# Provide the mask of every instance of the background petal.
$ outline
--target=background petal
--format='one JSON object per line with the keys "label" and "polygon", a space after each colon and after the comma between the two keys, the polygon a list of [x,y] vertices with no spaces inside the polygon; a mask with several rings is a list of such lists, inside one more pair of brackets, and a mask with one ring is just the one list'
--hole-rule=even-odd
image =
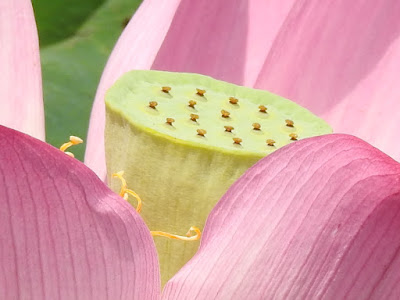
{"label": "background petal", "polygon": [[271,45],[294,1],[280,1],[272,0],[264,1],[252,0],[248,1],[234,0],[196,1],[185,0],[181,2],[172,21],[171,26],[152,66],[153,69],[182,72],[193,72],[208,75],[223,80],[238,84],[252,86],[262,66]]}
{"label": "background petal", "polygon": [[160,284],[158,264],[154,243],[144,222],[128,203],[108,189],[91,170],[75,159],[50,146],[16,131],[0,126],[0,294],[0,299],[158,299],[160,291]]}
{"label": "background petal", "polygon": [[10,127],[33,136],[44,141],[45,134],[44,125],[44,113],[43,108],[41,75],[38,40],[36,27],[32,8],[31,1],[27,0],[1,0],[0,5],[0,63],[1,67],[0,78],[0,124]]}
{"label": "background petal", "polygon": [[[273,91],[306,107],[331,124],[335,132],[349,133],[359,136],[393,157],[400,162],[400,148],[397,141],[398,121],[400,117],[400,86],[399,82],[400,56],[400,2],[396,0],[362,0],[350,1],[342,0],[330,2],[314,0],[310,1],[297,1],[292,8],[275,39],[256,83],[256,87]],[[266,29],[263,34],[269,34]]]}
{"label": "background petal", "polygon": [[231,187],[212,212],[207,221],[200,249],[194,258],[166,284],[164,292],[165,299],[322,299],[398,299],[400,295],[400,237],[398,230],[400,223],[400,165],[377,149],[354,137],[343,135],[329,135],[302,140],[283,148],[266,157],[254,166]]}
{"label": "background petal", "polygon": [[104,144],[105,109],[104,96],[108,88],[124,73],[132,69],[148,69],[150,68],[167,32],[176,9],[181,0],[162,1],[152,0],[143,2],[131,20],[121,36],[112,53],[108,61],[100,82],[96,95],[92,110],[87,141],[85,156],[85,164],[89,166],[101,179],[106,180],[106,172]]}

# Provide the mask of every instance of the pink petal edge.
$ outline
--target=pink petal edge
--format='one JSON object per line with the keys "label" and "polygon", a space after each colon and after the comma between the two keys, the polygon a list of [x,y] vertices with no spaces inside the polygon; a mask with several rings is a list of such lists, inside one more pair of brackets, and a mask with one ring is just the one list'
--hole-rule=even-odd
{"label": "pink petal edge", "polygon": [[163,41],[172,19],[174,17],[175,11],[181,0],[160,1],[156,0],[149,0],[143,2],[134,15],[119,39],[109,59],[101,79],[97,92],[94,104],[92,109],[85,156],[85,164],[91,168],[102,180],[106,181],[106,171],[104,141],[105,113],[104,97],[106,92],[116,80],[126,72],[133,69],[150,69],[156,55]]}
{"label": "pink petal edge", "polygon": [[302,140],[278,150],[255,165],[230,188],[211,213],[206,224],[200,249],[194,258],[169,281],[164,289],[163,299],[271,299],[400,299],[400,236],[397,230],[400,226],[400,165],[392,159],[363,141],[348,135],[328,135]]}
{"label": "pink petal edge", "polygon": [[31,1],[27,0],[0,0],[0,64],[1,68],[0,77],[0,124],[7,126],[28,134],[41,140],[45,139],[44,115],[43,104],[41,74],[38,39],[36,27]]}
{"label": "pink petal edge", "polygon": [[33,138],[8,128],[0,126],[0,282],[0,299],[158,299],[160,292],[160,280],[157,256],[153,240],[145,224],[138,214],[120,197],[110,191],[93,172],[77,160],[69,157],[58,150]]}
{"label": "pink petal edge", "polygon": [[400,2],[396,0],[359,0],[351,1],[341,0],[332,2],[314,0],[310,1],[296,1],[273,44],[256,83],[257,88],[267,89],[290,99],[311,110],[332,125],[335,132],[347,133],[355,135],[371,143],[400,162],[400,149],[398,142],[398,134],[400,114],[400,83],[399,79],[400,61]]}

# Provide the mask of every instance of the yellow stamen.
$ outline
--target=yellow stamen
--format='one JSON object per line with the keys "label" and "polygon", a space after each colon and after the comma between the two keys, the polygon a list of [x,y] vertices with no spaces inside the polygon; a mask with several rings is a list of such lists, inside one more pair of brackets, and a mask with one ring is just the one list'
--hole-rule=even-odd
{"label": "yellow stamen", "polygon": [[120,171],[111,175],[113,176],[111,177],[115,178],[119,178],[121,181],[121,187],[119,195],[122,197],[124,197],[125,191],[127,188],[127,183],[123,176],[124,175],[124,171]]}
{"label": "yellow stamen", "polygon": [[68,152],[64,152],[65,154],[73,158],[75,158],[74,154],[70,152],[66,151]]}
{"label": "yellow stamen", "polygon": [[124,171],[122,171],[112,174],[112,177],[115,178],[119,178],[121,181],[121,187],[119,195],[126,200],[128,200],[129,195],[133,196],[137,201],[137,206],[136,210],[139,214],[140,213],[142,205],[142,203],[141,199],[138,194],[137,194],[132,190],[127,188],[127,183],[123,176],[124,175]]}
{"label": "yellow stamen", "polygon": [[162,88],[162,92],[166,93],[170,93],[169,92],[171,89],[171,87],[167,86],[163,86]]}
{"label": "yellow stamen", "polygon": [[68,148],[74,145],[77,145],[83,143],[83,140],[81,138],[74,136],[70,136],[70,142],[64,143],[59,149],[63,152],[64,152],[69,156],[74,158],[74,154],[70,152],[65,152]]}
{"label": "yellow stamen", "polygon": [[[192,226],[189,230],[186,235],[186,237],[172,234],[160,231],[152,231],[150,232],[152,236],[162,236],[167,237],[173,239],[188,241],[192,241],[199,240],[201,236],[201,232],[199,228],[194,226]],[[125,171],[120,171],[111,175],[113,176],[111,177],[118,178],[121,180],[121,187],[119,195],[122,197],[126,200],[128,200],[128,195],[135,197],[138,203],[136,210],[139,214],[142,206],[142,202],[138,194],[137,194],[132,190],[127,188],[127,183],[124,177],[123,178],[124,172]],[[191,232],[195,232],[195,235],[191,236]]]}
{"label": "yellow stamen", "polygon": [[203,95],[207,92],[205,90],[196,88],[197,92],[196,94],[200,96],[205,96]]}
{"label": "yellow stamen", "polygon": [[[154,236],[161,236],[166,237],[172,239],[187,241],[194,241],[199,240],[201,236],[201,232],[199,228],[194,226],[192,226],[186,234],[186,238],[185,236],[176,235],[161,231],[150,231],[151,235]],[[196,235],[191,235],[192,232],[196,233],[194,234]]]}

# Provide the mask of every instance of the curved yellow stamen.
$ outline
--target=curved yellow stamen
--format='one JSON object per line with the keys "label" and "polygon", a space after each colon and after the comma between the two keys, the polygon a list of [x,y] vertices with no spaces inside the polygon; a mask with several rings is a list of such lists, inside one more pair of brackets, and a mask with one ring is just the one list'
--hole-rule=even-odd
{"label": "curved yellow stamen", "polygon": [[74,145],[77,145],[83,143],[83,140],[81,138],[74,136],[70,136],[70,141],[61,145],[60,150],[71,157],[75,158],[74,157],[74,154],[70,152],[65,152],[68,148]]}
{"label": "curved yellow stamen", "polygon": [[137,205],[136,210],[139,214],[140,213],[142,205],[142,201],[138,194],[136,193],[132,190],[127,188],[127,183],[124,177],[123,178],[124,172],[125,171],[120,171],[111,175],[114,178],[119,178],[121,181],[121,187],[119,195],[127,201],[129,196],[130,195],[134,197],[137,201]]}
{"label": "curved yellow stamen", "polygon": [[[130,195],[134,197],[137,201],[137,205],[136,212],[140,213],[142,205],[141,197],[136,193],[132,190],[127,188],[127,183],[124,177],[124,171],[120,171],[111,175],[113,176],[111,177],[120,179],[121,183],[121,187],[119,195],[127,201],[129,196]],[[201,232],[198,227],[192,226],[187,233],[186,236],[182,236],[176,235],[161,231],[152,231],[150,232],[152,236],[162,236],[174,239],[186,241],[192,241],[199,240],[201,236]],[[191,235],[192,232],[195,232],[195,235]]]}
{"label": "curved yellow stamen", "polygon": [[119,195],[122,197],[124,197],[125,191],[127,189],[127,185],[126,181],[123,176],[124,175],[124,171],[120,171],[111,175],[113,176],[111,177],[115,178],[119,178],[121,181],[121,187]]}
{"label": "curved yellow stamen", "polygon": [[[166,237],[172,239],[187,241],[194,241],[199,240],[201,236],[201,232],[199,228],[194,226],[192,226],[186,234],[186,236],[187,237],[178,235],[167,233],[168,232],[156,231],[150,231],[151,235],[154,236],[161,236]],[[191,235],[192,232],[196,233],[194,234],[196,235]]]}
{"label": "curved yellow stamen", "polygon": [[66,151],[68,152],[64,152],[65,154],[73,158],[75,158],[74,154],[70,152]]}
{"label": "curved yellow stamen", "polygon": [[136,210],[139,214],[141,211],[142,203],[141,199],[138,194],[134,192],[134,191],[130,189],[126,189],[124,194],[123,198],[127,200],[129,195],[133,196],[137,201],[137,205]]}

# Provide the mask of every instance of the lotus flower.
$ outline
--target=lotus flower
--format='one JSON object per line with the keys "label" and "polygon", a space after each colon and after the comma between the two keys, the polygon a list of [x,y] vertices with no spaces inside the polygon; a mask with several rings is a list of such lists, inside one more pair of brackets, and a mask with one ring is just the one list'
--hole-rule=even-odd
{"label": "lotus flower", "polygon": [[[90,169],[56,149],[23,133],[0,126],[0,268],[0,299],[159,299],[233,299],[258,298],[396,299],[400,298],[400,237],[398,233],[400,222],[400,164],[360,139],[346,135],[329,135],[298,141],[273,153],[255,165],[231,187],[209,216],[198,254],[168,282],[161,296],[156,252],[149,232],[139,215],[121,198],[112,193]],[[169,1],[168,5],[148,0],[142,6],[121,38],[106,69],[98,92],[100,96],[117,75],[118,62],[127,67],[153,67],[175,70],[195,71],[243,84],[269,88],[313,108],[345,132],[358,133],[397,158],[399,153],[395,146],[396,98],[400,90],[396,84],[398,15],[395,1],[349,3],[341,0],[328,4],[314,1],[278,4],[273,1],[225,4],[221,0],[212,3]],[[4,71],[0,90],[2,109],[10,118],[1,117],[1,122],[37,137],[43,137],[42,111],[38,67],[38,52],[31,6],[28,1],[10,1],[0,4],[0,38],[6,40],[0,51]],[[125,49],[132,42],[141,55],[132,64]],[[93,123],[102,117],[98,103],[92,115]],[[191,34],[190,26],[202,25],[194,38]],[[177,45],[190,43],[194,50],[177,49]],[[264,33],[261,25],[268,19],[273,20]],[[38,118],[26,119],[35,107]],[[226,41],[219,38],[234,30]],[[142,34],[148,26],[152,28],[151,34]],[[19,53],[14,49],[24,49],[27,53]],[[24,105],[32,105],[30,112]],[[259,41],[262,32],[265,38]],[[373,107],[373,111],[363,109]]]}

